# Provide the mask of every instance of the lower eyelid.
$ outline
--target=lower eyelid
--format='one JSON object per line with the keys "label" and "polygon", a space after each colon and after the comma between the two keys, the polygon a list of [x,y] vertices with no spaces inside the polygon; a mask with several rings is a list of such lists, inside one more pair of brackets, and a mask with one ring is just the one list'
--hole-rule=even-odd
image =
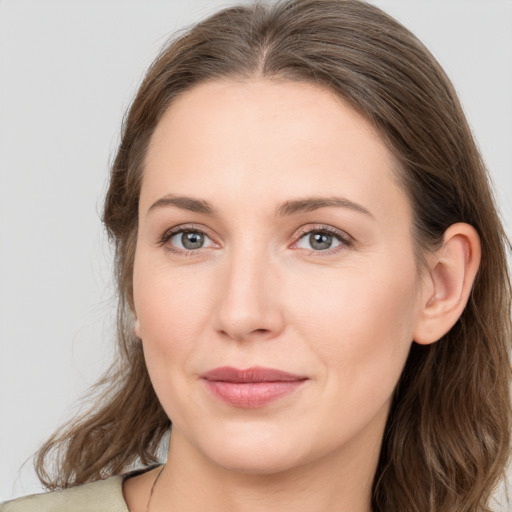
{"label": "lower eyelid", "polygon": [[[326,226],[319,226],[306,229],[300,232],[292,246],[296,246],[303,238],[316,232],[326,233],[338,240],[339,244],[334,247],[322,250],[308,249],[303,249],[321,255],[329,255],[352,245],[354,240],[348,235],[340,233]],[[200,233],[211,242],[208,245],[195,249],[180,248],[173,245],[168,251],[190,255],[198,252],[202,249],[206,249],[215,246],[219,247],[219,244],[203,229],[185,225],[169,230],[163,234],[158,245],[166,245],[175,236],[188,231]]]}

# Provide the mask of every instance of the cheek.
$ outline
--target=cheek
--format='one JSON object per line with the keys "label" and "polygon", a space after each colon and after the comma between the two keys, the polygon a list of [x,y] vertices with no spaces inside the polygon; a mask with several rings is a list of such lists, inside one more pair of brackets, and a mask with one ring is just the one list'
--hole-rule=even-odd
{"label": "cheek", "polygon": [[[358,433],[376,430],[378,437],[382,434],[394,390],[399,379],[411,346],[414,318],[414,305],[416,293],[414,268],[401,274],[387,274],[385,267],[362,272],[352,269],[346,272],[341,272],[337,279],[315,279],[315,286],[308,286],[307,300],[296,299],[296,320],[292,321],[299,340],[306,340],[307,345],[305,351],[307,359],[316,363],[319,395],[300,412],[309,419],[309,428],[325,445],[326,452],[350,439],[358,437]],[[305,290],[296,288],[290,297],[304,297]]]}
{"label": "cheek", "polygon": [[147,367],[155,390],[162,404],[171,417],[174,397],[180,396],[185,392],[185,388],[195,376],[194,355],[198,350],[205,337],[201,335],[205,328],[205,323],[211,316],[208,312],[208,304],[211,303],[212,293],[206,276],[189,268],[171,272],[167,266],[155,266],[154,262],[145,264],[142,257],[135,260],[134,275],[134,301]]}
{"label": "cheek", "polygon": [[181,346],[186,346],[191,340],[191,336],[200,326],[205,308],[211,294],[204,276],[199,272],[194,272],[189,269],[178,271],[171,271],[165,266],[145,265],[141,260],[139,265],[136,259],[134,274],[134,296],[135,308],[141,327],[141,338],[170,343],[174,338],[179,338]]}
{"label": "cheek", "polygon": [[301,330],[298,337],[309,341],[309,347],[321,363],[324,377],[333,394],[342,392],[346,399],[352,394],[353,404],[357,399],[383,401],[389,397],[397,382],[411,346],[415,320],[417,294],[415,265],[402,266],[400,270],[381,262],[381,267],[367,268],[363,273],[355,268],[342,270],[335,280],[326,275],[322,280],[318,275],[314,286],[300,287],[295,288],[289,297],[296,297],[296,318],[293,323]]}

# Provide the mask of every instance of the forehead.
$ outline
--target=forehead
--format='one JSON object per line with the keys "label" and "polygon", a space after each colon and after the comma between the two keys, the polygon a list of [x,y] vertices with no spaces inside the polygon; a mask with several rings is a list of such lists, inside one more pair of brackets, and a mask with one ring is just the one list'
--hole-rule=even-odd
{"label": "forehead", "polygon": [[239,81],[221,80],[203,83],[185,92],[171,104],[155,130],[148,149],[140,203],[146,203],[165,193],[200,195],[214,203],[243,196],[250,204],[262,206],[295,196],[331,194],[335,191],[358,203],[378,202],[385,198],[388,204],[404,193],[397,186],[394,159],[372,124],[342,99],[324,88],[310,83],[256,79]]}

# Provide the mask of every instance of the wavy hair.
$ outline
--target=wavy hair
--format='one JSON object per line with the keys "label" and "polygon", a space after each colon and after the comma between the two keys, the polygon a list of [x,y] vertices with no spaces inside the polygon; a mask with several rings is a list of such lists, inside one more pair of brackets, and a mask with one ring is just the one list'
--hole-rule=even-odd
{"label": "wavy hair", "polygon": [[[171,423],[157,400],[145,366],[141,345],[132,332],[132,273],[137,232],[138,204],[146,150],[151,136],[163,114],[175,98],[198,83],[223,78],[248,79],[258,77],[315,83],[336,93],[372,122],[400,164],[399,177],[414,210],[414,234],[418,255],[441,243],[444,231],[453,223],[466,222],[475,227],[481,239],[482,262],[465,311],[452,329],[434,345],[412,347],[393,398],[373,487],[372,506],[374,512],[488,512],[491,494],[504,473],[510,449],[511,406],[510,397],[510,283],[507,265],[508,242],[496,209],[486,170],[452,84],[432,55],[407,29],[376,7],[359,0],[284,0],[267,5],[261,3],[224,9],[175,37],[166,45],[150,67],[123,122],[122,137],[112,168],[104,209],[104,222],[115,248],[115,268],[118,290],[118,356],[115,364],[97,386],[96,406],[58,431],[38,452],[35,465],[40,479],[49,489],[63,488],[121,473],[137,464],[146,465],[156,462],[158,446]],[[50,472],[51,460],[57,463]]]}

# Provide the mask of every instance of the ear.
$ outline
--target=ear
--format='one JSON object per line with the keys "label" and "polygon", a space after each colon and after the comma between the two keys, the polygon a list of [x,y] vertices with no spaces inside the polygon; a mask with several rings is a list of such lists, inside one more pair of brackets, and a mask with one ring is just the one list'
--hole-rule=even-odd
{"label": "ear", "polygon": [[134,320],[134,326],[133,328],[135,336],[140,340],[141,338],[140,323],[137,317],[135,317]]}
{"label": "ear", "polygon": [[446,230],[443,239],[443,244],[435,253],[428,255],[428,271],[423,278],[419,311],[416,320],[413,339],[416,343],[424,345],[433,343],[437,341],[450,330],[460,317],[466,305],[479,267],[481,256],[480,240],[477,232],[471,225],[464,223],[455,223]]}

